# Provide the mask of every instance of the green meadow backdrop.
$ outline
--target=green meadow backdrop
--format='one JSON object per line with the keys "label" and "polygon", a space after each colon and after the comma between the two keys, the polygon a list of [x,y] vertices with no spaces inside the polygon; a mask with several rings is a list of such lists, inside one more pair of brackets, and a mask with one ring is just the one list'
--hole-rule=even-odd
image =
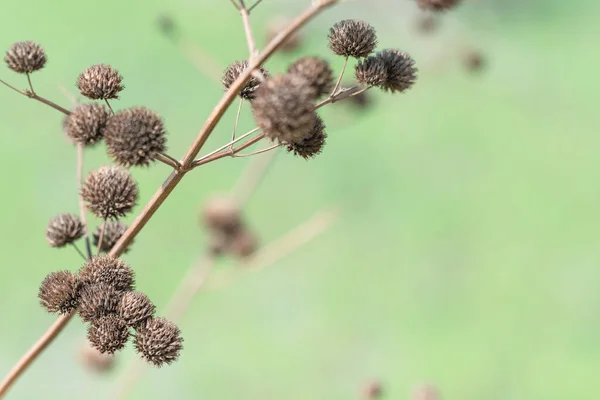
{"label": "green meadow backdrop", "polygon": [[[413,31],[416,9],[410,0],[350,1],[321,15],[304,30],[306,42],[299,53],[327,57],[339,72],[342,62],[326,49],[326,32],[331,24],[342,18],[365,18],[378,29],[381,47],[398,47],[412,54],[420,67],[419,81],[409,93],[395,96],[374,93],[374,107],[362,111],[339,104],[322,110],[330,136],[323,154],[309,162],[282,153],[247,207],[246,216],[266,244],[327,206],[341,206],[342,216],[325,234],[276,264],[223,289],[200,294],[181,323],[186,346],[178,363],[159,370],[149,368],[130,398],[341,400],[357,399],[360,386],[371,378],[383,381],[388,399],[408,399],[415,385],[435,383],[446,400],[595,399],[600,389],[600,148],[598,20],[600,8],[594,1],[465,0],[462,9],[444,16],[440,33],[423,37]],[[32,77],[37,91],[63,105],[70,104],[60,87],[75,93],[76,75],[92,63],[107,62],[121,70],[126,88],[115,108],[144,105],[164,115],[171,154],[180,158],[222,93],[219,83],[197,71],[156,29],[156,16],[165,12],[222,67],[247,55],[240,19],[228,0],[4,1],[0,7],[0,50],[16,41],[33,39],[45,46],[50,62]],[[55,319],[38,305],[37,287],[49,271],[79,268],[81,261],[75,251],[50,249],[43,237],[48,219],[59,212],[77,212],[75,152],[62,133],[60,113],[0,87],[0,340],[0,375],[4,374]],[[137,271],[137,285],[162,309],[183,274],[207,243],[197,221],[201,203],[212,193],[229,190],[249,159],[221,160],[188,176],[137,238],[133,250],[124,257]],[[131,343],[119,356],[116,369],[101,377],[82,368],[77,355],[85,339],[85,327],[77,318],[16,384],[8,399],[112,399],[116,378],[134,354]],[[263,38],[267,21],[279,14],[294,16],[309,0],[264,0],[252,15],[258,38]],[[145,203],[168,174],[167,166],[133,170]],[[472,47],[485,52],[486,70],[474,75],[461,68],[461,51]],[[234,115],[230,111],[207,145],[209,150],[227,141]],[[102,145],[86,154],[86,171],[107,162]],[[0,78],[25,88],[23,77],[1,67]],[[279,55],[266,65],[273,71],[284,71],[291,57]],[[253,128],[251,115],[245,112],[241,127]]]}

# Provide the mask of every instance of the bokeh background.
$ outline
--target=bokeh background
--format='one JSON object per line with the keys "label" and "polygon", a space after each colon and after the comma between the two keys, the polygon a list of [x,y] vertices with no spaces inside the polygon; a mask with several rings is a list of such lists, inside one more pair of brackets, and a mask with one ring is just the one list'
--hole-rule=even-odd
{"label": "bokeh background", "polygon": [[[322,14],[303,31],[306,40],[299,53],[274,57],[267,65],[272,71],[283,71],[292,58],[307,54],[324,56],[339,72],[342,62],[326,48],[326,29],[342,18],[363,18],[377,27],[381,47],[398,47],[414,55],[421,72],[418,83],[409,93],[393,96],[374,92],[372,107],[362,110],[340,104],[322,110],[330,135],[324,153],[309,163],[282,153],[249,204],[245,215],[266,244],[326,207],[339,206],[343,211],[335,225],[316,240],[259,273],[250,274],[221,290],[201,293],[181,323],[186,347],[179,362],[162,370],[148,369],[130,398],[225,399],[358,399],[361,387],[372,378],[384,383],[387,399],[409,399],[414,388],[426,383],[437,385],[444,399],[595,399],[600,388],[600,206],[599,128],[597,68],[600,6],[592,0],[465,0],[462,8],[443,17],[438,32],[424,36],[414,30],[417,8],[408,0],[351,1]],[[165,14],[222,67],[247,55],[240,18],[228,1],[186,0],[18,2],[4,0],[0,17],[0,49],[6,49],[15,41],[33,39],[44,45],[50,59],[46,69],[33,75],[36,91],[66,106],[70,103],[59,87],[75,92],[75,78],[86,66],[101,62],[113,64],[124,76],[126,88],[115,108],[143,105],[162,113],[167,123],[170,153],[180,158],[221,94],[221,85],[195,68],[156,28],[156,16]],[[50,270],[79,268],[81,260],[72,249],[51,250],[43,237],[48,219],[59,212],[77,212],[75,152],[62,133],[60,114],[4,88],[0,90],[2,210],[0,214],[0,374],[4,374],[54,320],[37,304],[38,285]],[[183,274],[205,248],[207,238],[198,225],[198,213],[206,196],[230,189],[249,159],[221,160],[189,175],[138,237],[126,260],[136,269],[138,286],[162,309]],[[113,399],[115,381],[134,353],[130,343],[109,375],[98,376],[82,368],[78,353],[85,340],[85,327],[77,318],[11,390],[8,399]],[[253,14],[253,25],[262,45],[267,22],[276,15],[295,16],[308,1],[265,0]],[[148,169],[135,169],[143,201],[149,199],[169,171],[161,164]],[[473,48],[485,54],[486,68],[475,75],[463,68],[462,53]],[[206,148],[213,148],[227,141],[234,114],[228,113]],[[86,154],[86,171],[108,162],[101,146]],[[0,76],[20,88],[27,83],[4,67]],[[252,119],[246,109],[241,127],[252,128]]]}

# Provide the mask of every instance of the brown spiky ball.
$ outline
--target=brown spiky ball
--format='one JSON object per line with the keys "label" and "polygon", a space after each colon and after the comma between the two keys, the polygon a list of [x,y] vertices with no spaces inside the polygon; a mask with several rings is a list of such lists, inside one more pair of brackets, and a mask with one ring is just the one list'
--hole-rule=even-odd
{"label": "brown spiky ball", "polygon": [[126,325],[135,327],[142,323],[147,319],[153,317],[156,308],[146,294],[140,292],[128,291],[122,297],[117,308],[117,312],[121,319],[125,321]]}
{"label": "brown spiky ball", "polygon": [[86,179],[81,189],[81,195],[86,204],[87,209],[99,218],[106,219],[114,219],[125,215],[130,212],[137,203],[138,195],[137,185],[128,171],[124,168],[113,166],[104,166],[90,173]]}
{"label": "brown spiky ball", "polygon": [[[235,61],[228,66],[223,75],[222,80],[223,87],[226,92],[230,87],[244,71],[248,68],[249,64],[247,60]],[[255,97],[255,93],[261,83],[256,77],[252,76],[240,91],[239,96],[244,99],[252,101]],[[268,78],[269,74],[265,68],[262,67],[258,69],[262,74],[264,78]]]}
{"label": "brown spiky ball", "polygon": [[[125,232],[128,228],[128,226],[122,222],[118,220],[111,220],[104,223],[106,227],[98,226],[93,234],[93,243],[96,248],[99,243],[100,236],[103,228],[104,230],[102,238],[102,242],[100,247],[100,251],[106,253],[110,251]],[[129,247],[123,251],[125,252],[129,251]]]}
{"label": "brown spiky ball", "polygon": [[105,105],[94,103],[78,105],[64,121],[64,127],[68,136],[74,143],[81,144],[85,146],[93,146],[103,139],[106,126],[110,116],[110,112]]}
{"label": "brown spiky ball", "polygon": [[127,342],[129,336],[129,332],[123,321],[116,314],[110,314],[93,320],[88,330],[88,338],[90,345],[101,353],[113,354],[114,352],[123,348]]}
{"label": "brown spiky ball", "polygon": [[288,143],[295,143],[303,140],[308,136],[316,118],[314,107],[315,95],[314,90],[307,84],[305,79],[293,74],[287,74],[274,77],[265,81],[258,90],[256,98],[252,103],[253,114],[257,124],[265,135],[273,140]]}
{"label": "brown spiky ball", "polygon": [[118,70],[107,64],[97,64],[89,67],[80,74],[77,80],[76,84],[82,95],[92,100],[102,99],[106,100],[111,99],[118,99],[118,95],[124,88],[122,81],[123,79]]}
{"label": "brown spiky ball", "polygon": [[396,49],[387,49],[377,53],[375,57],[386,67],[387,75],[386,80],[378,86],[384,91],[397,92],[404,92],[413,86],[417,78],[417,71],[414,60],[408,54]]}
{"label": "brown spiky ball", "polygon": [[379,86],[384,84],[388,79],[388,67],[383,58],[375,56],[370,56],[361,61],[360,59],[355,68],[355,78],[358,83],[367,86]]}
{"label": "brown spiky ball", "polygon": [[310,131],[309,136],[299,142],[288,144],[287,149],[288,152],[293,152],[294,155],[307,159],[313,158],[321,153],[326,141],[327,135],[325,132],[325,125],[321,117],[317,117]]}
{"label": "brown spiky ball", "polygon": [[97,255],[90,260],[80,269],[79,273],[80,279],[83,284],[90,284],[103,282],[113,286],[116,290],[123,291],[133,290],[135,279],[135,274],[131,267],[120,259],[107,255]]}
{"label": "brown spiky ball", "polygon": [[156,113],[144,107],[134,107],[117,112],[108,122],[105,133],[105,138],[108,154],[119,164],[126,167],[133,166],[147,166],[156,159],[157,154],[161,153],[166,151],[166,131],[161,117]]}
{"label": "brown spiky ball", "polygon": [[38,296],[40,303],[48,312],[66,314],[77,308],[79,304],[79,293],[81,285],[77,276],[69,271],[59,271],[50,273],[46,276],[41,285],[39,291]]}
{"label": "brown spiky ball", "polygon": [[122,291],[118,290],[112,285],[106,282],[98,282],[90,284],[84,284],[80,291],[80,298],[78,311],[82,321],[89,322],[108,314],[115,313],[123,295]]}
{"label": "brown spiky ball", "polygon": [[178,358],[183,347],[183,340],[179,328],[173,323],[163,318],[149,318],[136,329],[134,344],[137,351],[143,359],[158,367],[175,362]]}
{"label": "brown spiky ball", "polygon": [[299,59],[292,64],[288,69],[288,73],[297,75],[306,79],[309,86],[314,89],[317,97],[328,95],[334,87],[333,74],[328,62],[317,57],[308,56]]}
{"label": "brown spiky ball", "polygon": [[329,48],[336,54],[341,56],[359,58],[368,56],[375,48],[377,44],[377,37],[375,29],[369,24],[361,20],[343,20],[333,25],[328,36],[329,44]]}
{"label": "brown spiky ball", "polygon": [[72,243],[81,238],[85,233],[85,226],[78,215],[63,213],[51,218],[46,230],[46,238],[52,248],[53,247],[60,248]]}
{"label": "brown spiky ball", "polygon": [[21,41],[13,44],[6,53],[4,60],[9,68],[15,72],[19,73],[28,74],[41,69],[45,66],[47,59],[44,49],[40,45],[33,41]]}

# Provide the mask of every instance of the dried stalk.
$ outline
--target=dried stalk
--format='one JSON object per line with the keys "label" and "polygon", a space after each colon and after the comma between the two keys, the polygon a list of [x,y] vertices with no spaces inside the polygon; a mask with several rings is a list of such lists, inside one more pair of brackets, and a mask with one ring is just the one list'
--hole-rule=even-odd
{"label": "dried stalk", "polygon": [[55,103],[40,96],[33,92],[33,90],[22,91],[16,88],[4,81],[4,80],[0,79],[0,83],[5,85],[11,89],[29,98],[36,100],[53,108],[57,110],[66,115],[70,115],[71,112]]}
{"label": "dried stalk", "polygon": [[[278,34],[254,60],[249,63],[249,68],[240,75],[214,108],[192,144],[183,158],[181,169],[172,172],[108,254],[114,257],[120,256],[167,198],[191,168],[196,157],[206,142],[225,112],[256,69],[268,59],[284,42],[290,36],[320,12],[338,2],[340,0],[321,0],[311,6],[293,21],[288,27]],[[17,363],[0,384],[0,397],[4,395],[16,380],[64,328],[73,314],[59,316],[55,322]],[[34,94],[34,98],[68,115],[69,111]],[[20,93],[24,93],[2,81],[6,85]]]}

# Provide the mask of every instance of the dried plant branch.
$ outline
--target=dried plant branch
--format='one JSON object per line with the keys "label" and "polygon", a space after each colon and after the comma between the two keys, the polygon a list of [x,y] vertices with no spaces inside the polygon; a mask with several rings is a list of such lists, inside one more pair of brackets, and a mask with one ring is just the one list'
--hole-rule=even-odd
{"label": "dried plant branch", "polygon": [[345,57],[344,63],[342,69],[334,87],[329,97],[333,97],[337,92],[339,88],[347,66],[348,60],[349,57]]}
{"label": "dried plant branch", "polygon": [[258,53],[257,49],[256,44],[252,30],[249,17],[249,10],[246,8],[244,0],[240,0],[240,7],[239,9],[243,23],[246,38],[249,51],[249,60],[251,61],[255,58]]}
{"label": "dried plant branch", "polygon": [[261,0],[257,0],[252,6],[248,8],[248,12],[250,12],[263,1]]}
{"label": "dried plant branch", "polygon": [[181,165],[179,161],[172,157],[164,153],[157,153],[156,155],[156,159],[161,162],[177,170],[181,168]]}
{"label": "dried plant branch", "polygon": [[4,80],[0,79],[0,83],[1,83],[13,90],[29,98],[36,100],[53,108],[61,112],[66,115],[70,115],[70,111],[49,100],[46,99],[36,94],[31,90],[22,91],[16,88],[4,81]]}
{"label": "dried plant branch", "polygon": [[[340,0],[320,0],[312,5],[292,22],[288,27],[278,34],[254,60],[249,63],[249,68],[240,75],[217,104],[209,116],[182,160],[182,168],[171,173],[109,253],[110,256],[117,257],[121,255],[183,178],[187,172],[193,168],[194,160],[206,142],[225,112],[256,69],[268,59],[284,42],[290,36],[320,12],[325,9],[335,4]],[[34,360],[52,341],[62,330],[74,313],[59,316],[55,322],[17,363],[0,384],[0,395],[4,394],[16,380]],[[28,96],[44,103],[68,115],[69,111],[36,95]],[[259,135],[239,148],[244,148],[261,139],[263,135]],[[223,157],[215,154],[215,159]],[[7,85],[22,94],[24,93]]]}
{"label": "dried plant branch", "polygon": [[214,154],[209,157],[206,157],[193,163],[192,168],[195,168],[200,166],[217,160],[223,158],[227,157],[231,157],[241,151],[253,145],[261,140],[265,137],[264,134],[261,134],[251,139],[247,142],[235,148],[231,151],[225,151]]}
{"label": "dried plant branch", "polygon": [[237,157],[241,158],[244,157],[248,157],[268,152],[282,146],[282,143],[278,143],[276,144],[271,146],[267,148],[255,151],[250,153],[244,154],[233,154],[233,157]]}
{"label": "dried plant branch", "polygon": [[[224,145],[209,153],[194,161],[193,165],[195,165],[205,159],[217,153],[218,153],[227,148],[232,148],[233,146],[232,145],[244,139],[259,130],[259,128],[256,128],[252,130],[239,137]],[[232,151],[233,150],[230,150],[230,155]]]}

